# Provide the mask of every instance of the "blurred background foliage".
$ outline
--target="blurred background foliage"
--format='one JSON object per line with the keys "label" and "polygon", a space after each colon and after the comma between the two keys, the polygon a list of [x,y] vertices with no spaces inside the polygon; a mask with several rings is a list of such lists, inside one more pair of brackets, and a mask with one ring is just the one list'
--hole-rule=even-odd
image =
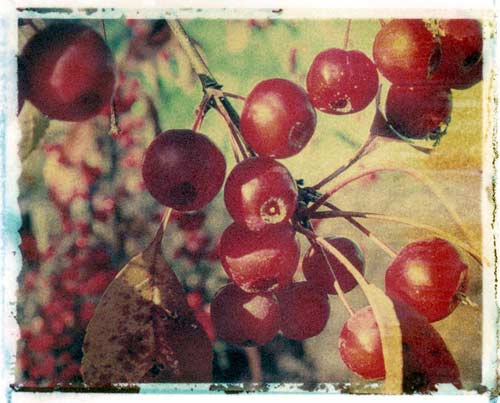
{"label": "blurred background foliage", "polygon": [[[109,135],[109,109],[94,119],[79,124],[46,120],[28,101],[19,116],[23,136],[19,147],[23,170],[19,182],[19,202],[23,218],[21,232],[24,263],[19,278],[18,319],[21,329],[16,370],[17,383],[32,387],[82,384],[79,369],[83,333],[101,294],[119,269],[150,242],[163,210],[144,189],[140,172],[143,151],[160,130],[191,127],[202,94],[199,82],[190,69],[189,62],[163,20],[116,20],[105,20],[107,41],[115,57],[119,79],[116,98],[120,135]],[[227,91],[245,96],[262,79],[283,77],[305,86],[306,72],[315,55],[326,48],[343,46],[347,20],[248,20],[194,19],[184,21],[185,28],[206,60],[210,70]],[[464,91],[453,91],[453,110],[448,132],[429,156],[399,141],[385,143],[341,178],[369,168],[387,167],[417,169],[438,183],[480,244],[481,230],[482,83]],[[217,260],[216,240],[231,220],[223,207],[222,193],[199,215],[175,215],[164,241],[164,252],[187,291],[199,293],[204,301],[196,307],[198,319],[210,333],[209,300],[227,279]],[[336,298],[330,298],[332,313],[325,332],[301,344],[278,336],[269,344],[260,348],[264,382],[350,382],[360,386],[364,382],[346,369],[337,352],[338,334],[348,315]],[[459,230],[432,194],[413,178],[397,172],[372,175],[343,189],[335,197],[335,204],[346,210],[375,211],[410,217],[460,235]],[[309,145],[301,154],[282,161],[296,178],[304,178],[306,185],[316,183],[352,156],[365,140],[375,111],[375,103],[355,115],[333,116],[318,113],[318,127]],[[466,389],[481,383],[481,312],[469,306],[460,306],[451,316],[435,324],[458,363]],[[343,221],[317,223],[318,234],[351,237],[361,245],[367,260],[367,278],[383,288],[384,272],[391,260]],[[239,382],[251,380],[245,350],[216,340],[215,345],[214,382]],[[367,226],[395,248],[430,235],[401,225],[367,221]],[[377,20],[353,20],[348,48],[361,50],[371,57],[373,40],[380,26]],[[226,155],[229,171],[235,163],[231,154],[227,127],[217,114],[209,112],[200,131],[210,136]],[[480,269],[464,256],[471,266],[470,299],[481,304]],[[34,32],[27,21],[20,20],[19,38],[20,48]],[[355,309],[367,304],[360,290],[347,294]],[[381,77],[382,111],[389,83]],[[80,20],[101,32],[100,20]],[[240,112],[241,102],[234,99],[233,104]]]}

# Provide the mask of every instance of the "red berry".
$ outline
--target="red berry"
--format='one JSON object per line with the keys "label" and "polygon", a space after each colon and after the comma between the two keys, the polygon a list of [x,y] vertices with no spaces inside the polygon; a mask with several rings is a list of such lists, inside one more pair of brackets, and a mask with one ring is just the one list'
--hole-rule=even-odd
{"label": "red berry", "polygon": [[406,85],[421,83],[427,81],[435,71],[439,64],[441,54],[439,40],[431,32],[422,20],[410,19],[395,19],[384,25],[375,38],[373,46],[373,54],[376,66],[383,75],[392,83]]}
{"label": "red berry", "polygon": [[325,327],[330,314],[330,307],[328,301],[328,295],[324,290],[309,282],[297,282],[289,285],[279,290],[276,294],[279,303],[280,315],[280,329],[287,338],[295,340],[303,340],[318,335]]}
{"label": "red berry", "polygon": [[374,63],[362,52],[355,50],[349,51],[332,48],[319,53],[311,64],[307,77],[307,91],[313,106],[323,112],[333,114],[349,114],[363,110],[374,98],[378,90],[378,75]]}
{"label": "red berry", "polygon": [[115,83],[114,64],[111,52],[103,39],[93,30],[89,27],[81,24],[71,23],[56,23],[39,32],[28,42],[23,51],[23,57],[25,62],[28,85],[28,98],[39,110],[50,118],[68,121],[80,121],[88,119],[98,114],[105,105],[110,103]]}
{"label": "red berry", "polygon": [[483,45],[482,34],[482,30],[480,22],[472,19],[452,19],[448,20],[439,20],[439,27],[442,32],[440,36],[442,55],[440,64],[432,78],[432,81],[441,85],[459,89],[463,89],[471,87],[482,79],[482,49]]}
{"label": "red berry", "polygon": [[279,327],[279,311],[278,304],[274,297],[271,293],[265,292],[253,294],[246,293],[233,284],[228,284],[217,292],[211,304],[211,318],[218,337],[230,343],[247,346],[262,345],[266,344],[277,334]]}
{"label": "red berry", "polygon": [[34,378],[48,378],[52,376],[54,372],[56,362],[55,358],[51,355],[47,355],[41,362],[34,366],[29,370],[30,376]]}
{"label": "red berry", "polygon": [[280,163],[268,157],[258,157],[247,159],[235,166],[228,177],[224,190],[224,198],[226,207],[229,213],[238,224],[246,226],[252,230],[260,230],[269,225],[287,223],[292,217],[296,208],[298,193],[297,187],[288,170]]}
{"label": "red berry", "polygon": [[221,238],[220,251],[221,262],[226,272],[236,285],[248,292],[254,292],[265,291],[280,288],[291,282],[298,265],[300,251],[298,242],[295,236],[295,232],[291,226],[274,226],[264,231],[254,232],[233,222],[224,232]]}
{"label": "red berry", "polygon": [[223,155],[207,136],[188,130],[177,129],[163,132],[152,142],[146,151],[142,171],[146,188],[157,201],[166,206],[182,211],[196,210],[200,209],[210,202],[219,191],[224,181],[226,165]]}
{"label": "red berry", "polygon": [[410,138],[421,139],[429,136],[431,139],[438,138],[445,133],[450,119],[452,104],[451,92],[447,88],[430,85],[422,85],[407,87],[392,85],[389,90],[386,103],[386,115],[388,123],[401,135]]}
{"label": "red berry", "polygon": [[[333,284],[336,279],[343,292],[349,292],[358,285],[355,279],[338,259],[326,251],[323,254],[320,248],[311,246],[305,254],[302,265],[302,270],[306,279],[311,282],[324,289],[330,294],[337,294]],[[356,243],[348,238],[338,237],[340,238],[327,238],[328,243],[340,251],[352,264],[361,274],[364,274],[365,266],[364,256]]]}
{"label": "red berry", "polygon": [[55,340],[53,335],[49,334],[43,334],[44,333],[32,337],[28,342],[28,349],[34,352],[45,353],[49,351],[53,347]]}
{"label": "red berry", "polygon": [[202,307],[204,300],[202,293],[198,291],[191,291],[186,295],[188,305],[191,309],[196,311],[202,308]]}
{"label": "red berry", "polygon": [[195,212],[191,212],[180,214],[177,218],[177,224],[179,228],[185,231],[194,231],[199,229],[202,227],[206,217],[205,213],[202,211],[197,211]]}
{"label": "red berry", "polygon": [[393,299],[405,302],[422,314],[431,322],[442,319],[450,314],[459,303],[458,293],[466,292],[468,267],[463,262],[456,248],[446,240],[435,238],[434,239],[415,242],[408,245],[402,249],[386,271],[385,284],[387,294]]}
{"label": "red berry", "polygon": [[[461,388],[460,374],[457,366],[445,343],[439,334],[430,324],[426,318],[404,303],[394,301],[394,306],[401,328],[403,347],[403,388],[406,393],[417,392],[421,393],[436,390],[436,385],[440,383],[453,383],[456,387]],[[385,377],[385,372],[380,333],[371,307],[365,307],[354,314],[343,326],[339,340],[339,350],[342,360],[353,372],[366,379],[381,379]]]}
{"label": "red berry", "polygon": [[268,79],[257,84],[248,96],[241,114],[241,132],[248,145],[256,152],[261,155],[277,158],[285,158],[295,155],[304,148],[314,133],[316,122],[316,113],[308,98],[307,94],[303,89],[292,82],[284,79]]}

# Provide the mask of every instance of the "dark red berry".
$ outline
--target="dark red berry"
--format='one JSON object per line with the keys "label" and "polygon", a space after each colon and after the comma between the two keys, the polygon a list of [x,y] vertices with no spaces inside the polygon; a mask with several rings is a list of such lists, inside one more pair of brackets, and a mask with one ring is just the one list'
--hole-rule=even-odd
{"label": "dark red berry", "polygon": [[379,71],[392,83],[403,85],[409,85],[422,83],[430,79],[439,65],[441,54],[439,41],[428,28],[422,20],[412,19],[394,19],[383,26],[376,36],[373,45],[373,54],[375,63]]}
{"label": "dark red berry", "polygon": [[445,133],[450,119],[452,104],[452,100],[451,91],[444,87],[439,87],[431,85],[422,85],[407,87],[392,85],[389,90],[386,102],[386,115],[388,123],[401,135],[409,138],[420,139],[428,137],[437,139]]}
{"label": "dark red berry", "polygon": [[[337,280],[339,285],[343,292],[349,292],[358,284],[355,279],[338,259],[326,251],[323,253],[319,247],[311,246],[305,254],[302,265],[302,270],[304,275],[307,280],[326,290],[330,294],[338,294],[334,288],[334,281]],[[340,238],[327,238],[328,243],[340,251],[352,264],[361,274],[364,274],[365,266],[364,256],[356,243],[348,238],[338,237]]]}
{"label": "dark red berry", "polygon": [[277,291],[276,295],[278,299],[280,312],[280,328],[286,338],[297,340],[303,340],[318,335],[325,327],[330,314],[330,307],[328,301],[328,296],[326,292],[323,288],[319,288],[314,284],[307,282],[298,282],[289,284],[289,285]]}
{"label": "dark red berry", "polygon": [[202,307],[204,300],[202,293],[198,291],[192,291],[187,294],[186,299],[187,297],[187,302],[190,308],[196,311],[202,308]]}
{"label": "dark red berry", "polygon": [[268,79],[257,84],[246,99],[241,116],[241,131],[242,135],[250,147],[260,155],[278,158],[286,158],[294,155],[301,151],[307,144],[314,132],[316,124],[316,113],[308,98],[307,94],[302,88],[290,81],[283,79]]}
{"label": "dark red berry", "polygon": [[482,50],[483,45],[481,25],[479,21],[470,19],[452,19],[448,20],[440,20],[439,22],[441,49],[441,61],[438,68],[432,78],[432,82],[441,85],[459,89],[463,89],[471,87],[482,79],[482,69],[483,65]]}
{"label": "dark red berry", "polygon": [[460,302],[458,294],[466,292],[468,273],[468,267],[462,260],[456,248],[446,240],[434,238],[429,240],[425,240],[412,243],[403,248],[386,271],[385,284],[387,294],[392,298],[406,303],[422,314],[431,322],[442,319],[450,314]]}
{"label": "dark red berry", "polygon": [[268,157],[256,157],[247,159],[238,164],[231,172],[226,182],[224,190],[224,198],[226,207],[229,213],[238,224],[246,226],[252,230],[261,230],[269,225],[287,223],[292,217],[296,208],[298,192],[295,182],[286,168],[278,162]]}
{"label": "dark red berry", "polygon": [[[440,335],[430,324],[425,317],[421,315],[412,308],[402,302],[394,301],[394,306],[401,328],[403,348],[403,388],[406,393],[424,393],[436,390],[436,385],[442,383],[449,383],[461,388],[460,374],[456,363]],[[353,372],[366,379],[381,379],[385,377],[385,370],[379,329],[371,307],[365,307],[354,314],[343,326],[339,340],[339,350],[342,360]]]}
{"label": "dark red berry", "polygon": [[295,232],[291,226],[274,226],[264,231],[254,232],[233,222],[224,232],[221,238],[220,249],[220,256],[221,262],[226,272],[236,285],[248,292],[256,292],[276,289],[284,286],[291,282],[298,265],[300,251],[298,242],[295,236]]}
{"label": "dark red berry", "polygon": [[378,89],[378,75],[374,63],[363,53],[356,50],[349,51],[333,48],[319,53],[311,64],[307,77],[307,91],[313,106],[323,112],[333,114],[349,114],[363,110],[374,98]]}
{"label": "dark red berry", "polygon": [[155,138],[146,151],[142,170],[145,186],[154,198],[164,205],[182,211],[198,210],[210,202],[216,195],[222,186],[225,175],[226,163],[223,155],[207,136],[188,130],[181,130],[177,129],[164,132]]}
{"label": "dark red berry", "polygon": [[211,304],[211,317],[217,336],[226,341],[235,344],[246,346],[264,345],[270,341],[277,334],[279,327],[279,310],[277,301],[271,293],[266,292],[250,294],[243,291],[234,284],[228,284],[217,292]]}
{"label": "dark red berry", "polygon": [[115,84],[114,63],[110,50],[101,36],[89,27],[78,23],[56,23],[39,32],[31,38],[25,47],[22,54],[25,62],[28,85],[28,98],[39,110],[50,118],[68,121],[82,121],[97,115],[104,106],[110,103]]}

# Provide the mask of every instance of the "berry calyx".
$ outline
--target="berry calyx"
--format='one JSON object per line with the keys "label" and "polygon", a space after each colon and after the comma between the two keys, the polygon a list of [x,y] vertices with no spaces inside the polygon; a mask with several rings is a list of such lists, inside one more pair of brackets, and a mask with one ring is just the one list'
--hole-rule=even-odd
{"label": "berry calyx", "polygon": [[[424,393],[436,390],[436,385],[442,383],[449,383],[461,388],[460,374],[457,366],[443,339],[424,317],[409,306],[401,302],[394,301],[394,306],[401,328],[403,347],[403,390],[407,393]],[[346,366],[360,376],[366,379],[384,379],[385,371],[380,332],[374,316],[372,308],[368,306],[356,312],[343,326],[339,339],[339,353]]]}
{"label": "berry calyx", "polygon": [[331,114],[349,114],[361,111],[374,99],[378,89],[378,75],[374,63],[362,52],[355,50],[348,51],[340,49],[332,48],[319,53],[312,62],[307,75],[307,91],[313,106],[323,112]]}
{"label": "berry calyx", "polygon": [[412,19],[394,19],[383,26],[376,36],[373,45],[373,57],[378,70],[392,83],[403,85],[421,84],[427,81],[432,77],[440,63],[441,53],[439,39],[435,37],[422,20]]}
{"label": "berry calyx", "polygon": [[97,115],[104,106],[110,103],[114,89],[115,81],[114,64],[111,52],[104,40],[93,30],[88,26],[76,23],[56,23],[40,31],[32,37],[23,50],[22,55],[25,64],[28,92],[27,97],[39,110],[50,118],[68,121],[82,121]]}
{"label": "berry calyx", "polygon": [[[334,287],[334,281],[337,280],[339,285],[343,292],[348,292],[357,286],[357,282],[341,262],[334,256],[326,252],[323,254],[319,246],[311,246],[307,251],[303,259],[302,266],[302,270],[304,275],[307,280],[326,290],[330,294],[336,295],[337,293]],[[328,243],[333,246],[343,254],[361,274],[364,274],[365,266],[365,262],[364,257],[358,245],[353,241],[347,238],[341,237],[335,238],[327,238]]]}
{"label": "berry calyx", "polygon": [[419,85],[407,87],[404,86],[392,85],[388,92],[386,103],[386,115],[388,123],[402,136],[414,139],[421,139],[428,138],[432,140],[437,140],[445,134],[451,118],[452,99],[451,92],[448,88],[429,85]]}
{"label": "berry calyx", "polygon": [[287,338],[295,340],[303,340],[317,335],[323,331],[330,315],[330,307],[328,301],[328,296],[324,289],[316,287],[316,285],[306,281],[302,282],[292,283],[276,292],[276,297],[278,298],[280,314],[280,329]]}
{"label": "berry calyx", "polygon": [[257,157],[247,159],[236,165],[228,177],[224,190],[224,199],[227,210],[232,217],[238,224],[246,226],[251,230],[261,230],[270,225],[286,223],[292,218],[297,204],[298,190],[295,182],[288,171],[283,165],[269,157]]}
{"label": "berry calyx", "polygon": [[279,311],[278,304],[272,293],[264,292],[251,294],[245,292],[233,284],[228,284],[218,291],[213,300],[210,307],[210,312],[214,328],[218,337],[228,342],[239,345],[246,346],[250,346],[263,345],[271,341],[278,331],[279,325]]}
{"label": "berry calyx", "polygon": [[403,248],[386,271],[385,280],[386,293],[389,297],[406,303],[422,314],[431,322],[445,318],[456,308],[460,301],[458,295],[465,292],[467,287],[468,267],[462,260],[456,248],[446,240],[434,238],[429,240],[425,240],[412,243]]}
{"label": "berry calyx", "polygon": [[287,225],[273,226],[263,231],[252,231],[233,222],[223,233],[220,242],[220,260],[225,271],[237,286],[248,292],[256,292],[274,290],[284,286],[291,282],[298,265],[300,251],[298,242],[295,236],[295,232],[292,227]]}
{"label": "berry calyx", "polygon": [[205,135],[188,130],[176,129],[160,133],[149,146],[145,153],[142,172],[146,188],[157,201],[166,206],[182,211],[188,211],[201,209],[213,199],[219,191],[224,181],[226,165],[224,156],[214,143]]}
{"label": "berry calyx", "polygon": [[309,141],[313,134],[316,126],[316,113],[304,89],[290,81],[276,78],[262,81],[254,87],[246,99],[241,116],[241,133],[248,145],[258,154],[275,158],[285,158],[293,156],[302,150]]}

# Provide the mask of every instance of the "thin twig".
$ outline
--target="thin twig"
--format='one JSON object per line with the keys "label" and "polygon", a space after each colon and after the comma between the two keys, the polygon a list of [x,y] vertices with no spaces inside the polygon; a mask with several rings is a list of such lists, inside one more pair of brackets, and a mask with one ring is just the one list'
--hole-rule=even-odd
{"label": "thin twig", "polygon": [[240,95],[224,91],[223,94],[226,97],[237,99],[242,101],[246,101],[246,97],[244,97]]}
{"label": "thin twig", "polygon": [[[395,250],[382,240],[370,230],[353,218],[351,217],[342,217],[347,221],[366,236],[373,242],[378,246],[392,258],[395,258],[397,255],[397,251]],[[324,206],[329,208],[334,211],[342,211],[334,205],[328,202],[324,202]]]}
{"label": "thin twig", "polygon": [[[341,174],[353,165],[370,152],[372,151],[372,145],[375,144],[374,142],[377,137],[372,135],[370,135],[363,145],[350,160],[338,168],[331,174],[313,186],[311,187],[316,190],[320,188]],[[314,210],[321,205],[322,202],[318,201],[320,200],[324,201],[325,199],[322,197],[310,207]]]}
{"label": "thin twig", "polygon": [[343,50],[347,50],[349,42],[349,38],[351,26],[351,19],[348,19],[347,22],[345,34],[344,39],[344,45]]}
{"label": "thin twig", "polygon": [[311,215],[311,218],[324,218],[347,217],[355,217],[380,220],[383,221],[395,222],[407,225],[433,233],[438,236],[447,239],[467,252],[482,266],[482,261],[480,253],[473,248],[473,247],[447,232],[426,224],[422,224],[410,219],[403,217],[387,215],[379,213],[348,211],[329,211],[325,212],[316,212]]}
{"label": "thin twig", "polygon": [[[113,136],[119,135],[121,131],[120,130],[118,123],[118,119],[116,109],[115,93],[114,92],[110,102],[111,103],[110,108],[111,106],[110,121],[110,127],[109,134]],[[101,19],[100,22],[101,22],[101,26],[103,37],[105,42],[107,42],[107,36],[105,24],[104,19]]]}

